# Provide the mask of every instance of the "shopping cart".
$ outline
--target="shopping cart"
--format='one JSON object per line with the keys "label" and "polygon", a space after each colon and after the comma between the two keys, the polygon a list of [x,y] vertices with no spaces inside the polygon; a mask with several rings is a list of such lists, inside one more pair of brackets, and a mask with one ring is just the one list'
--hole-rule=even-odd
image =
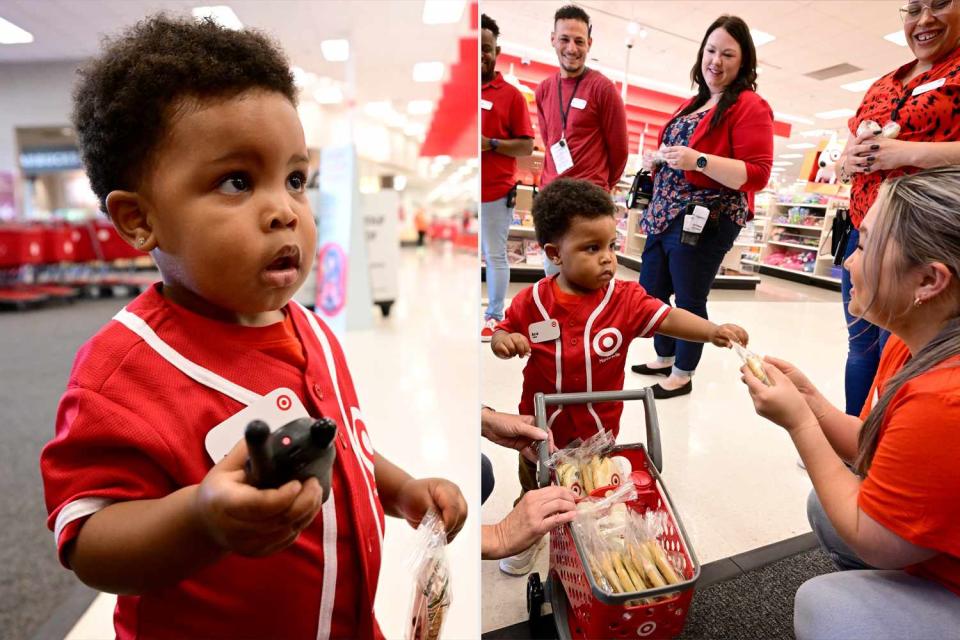
{"label": "shopping cart", "polygon": [[[540,608],[546,599],[551,603],[558,637],[564,640],[586,638],[676,638],[681,632],[694,594],[694,586],[700,575],[700,566],[675,507],[661,479],[662,459],[659,428],[652,390],[644,389],[612,392],[537,394],[534,399],[536,426],[547,430],[547,406],[641,400],[645,409],[646,447],[641,443],[616,446],[612,453],[630,459],[639,496],[627,506],[642,513],[650,509],[666,512],[664,531],[657,541],[683,563],[679,572],[684,580],[678,583],[633,593],[609,594],[598,586],[591,571],[584,569],[584,544],[576,529],[568,524],[554,530],[550,536],[550,558],[549,577],[545,588],[536,572],[528,580],[527,603],[532,623],[540,614]],[[551,484],[553,472],[548,465],[548,447],[541,447],[537,481],[541,487]]]}

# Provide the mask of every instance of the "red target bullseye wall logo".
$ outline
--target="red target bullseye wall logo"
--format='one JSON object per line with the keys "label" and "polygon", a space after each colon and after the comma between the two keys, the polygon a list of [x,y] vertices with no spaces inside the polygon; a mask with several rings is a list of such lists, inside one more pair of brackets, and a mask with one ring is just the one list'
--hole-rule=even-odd
{"label": "red target bullseye wall logo", "polygon": [[617,328],[609,327],[598,332],[595,336],[592,344],[594,352],[601,357],[608,357],[614,355],[619,350],[623,343],[623,338],[621,333]]}
{"label": "red target bullseye wall logo", "polygon": [[277,407],[282,411],[286,411],[290,409],[292,405],[292,402],[289,396],[285,395],[281,395],[277,397],[276,402]]}

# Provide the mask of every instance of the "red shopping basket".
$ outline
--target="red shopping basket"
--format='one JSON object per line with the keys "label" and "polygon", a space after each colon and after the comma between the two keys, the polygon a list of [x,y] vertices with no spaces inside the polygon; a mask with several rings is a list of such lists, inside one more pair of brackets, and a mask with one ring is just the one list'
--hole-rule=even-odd
{"label": "red shopping basket", "polygon": [[0,227],[0,268],[18,268],[25,265],[39,264],[44,261],[44,248],[43,231],[41,227],[16,225]]}
{"label": "red shopping basket", "polygon": [[[679,517],[660,476],[662,461],[658,423],[651,389],[613,392],[537,394],[534,401],[537,426],[546,430],[546,406],[553,405],[642,400],[644,404],[648,450],[642,443],[615,447],[613,453],[628,458],[635,472],[644,471],[653,480],[645,487],[638,487],[638,497],[627,506],[641,513],[652,510],[665,512],[665,527],[658,541],[665,550],[680,558],[683,582],[633,593],[611,594],[600,588],[584,562],[584,548],[575,529],[568,525],[555,529],[550,536],[550,577],[547,587],[559,638],[650,638],[676,638],[682,631],[700,572],[700,566]],[[539,484],[544,487],[551,482],[551,471],[547,465],[547,448],[542,446],[540,455]]]}

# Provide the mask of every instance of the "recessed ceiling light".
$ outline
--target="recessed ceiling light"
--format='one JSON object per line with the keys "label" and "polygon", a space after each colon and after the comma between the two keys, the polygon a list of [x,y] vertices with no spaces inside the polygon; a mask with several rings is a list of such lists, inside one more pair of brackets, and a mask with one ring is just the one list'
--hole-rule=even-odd
{"label": "recessed ceiling light", "polygon": [[422,20],[424,24],[449,24],[459,22],[465,6],[465,0],[425,0],[422,15]]}
{"label": "recessed ceiling light", "polygon": [[423,115],[431,113],[433,111],[434,105],[433,101],[429,100],[414,100],[407,103],[407,113],[411,115]]}
{"label": "recessed ceiling light", "polygon": [[198,19],[209,18],[222,27],[237,30],[242,30],[244,26],[232,9],[225,5],[217,5],[215,6],[203,6],[194,8],[192,11],[193,16]]}
{"label": "recessed ceiling light", "polygon": [[816,145],[809,143],[794,143],[786,145],[787,148],[794,149],[806,149],[815,148]]}
{"label": "recessed ceiling light", "polygon": [[831,130],[823,129],[814,129],[798,132],[797,135],[807,138],[817,138],[830,136],[834,134],[835,132]]}
{"label": "recessed ceiling light", "polygon": [[848,108],[842,108],[829,111],[820,112],[815,114],[817,118],[828,120],[851,116],[855,115],[856,111]]}
{"label": "recessed ceiling light", "polygon": [[786,159],[796,159],[803,158],[804,154],[793,153],[790,153],[786,154],[780,154],[778,157]]}
{"label": "recessed ceiling light", "polygon": [[758,29],[750,29],[750,31],[755,47],[759,47],[776,39],[776,37],[771,34],[765,32]]}
{"label": "recessed ceiling light", "polygon": [[895,44],[903,47],[907,47],[906,37],[902,29],[883,36],[883,40],[884,39]]}
{"label": "recessed ceiling light", "polygon": [[775,161],[772,163],[774,167],[778,167],[791,166],[795,163],[792,162],[786,161]]}
{"label": "recessed ceiling light", "polygon": [[330,40],[325,40],[320,43],[322,54],[327,61],[332,62],[342,62],[348,60],[349,56],[349,41],[344,39],[332,39]]}
{"label": "recessed ceiling light", "polygon": [[874,77],[841,85],[841,88],[853,92],[865,92],[879,77]]}
{"label": "recessed ceiling light", "polygon": [[0,17],[0,44],[24,44],[33,42],[34,38],[31,33],[12,23]]}
{"label": "recessed ceiling light", "polygon": [[814,121],[804,117],[789,114],[781,112],[775,112],[774,114],[775,118],[782,121],[798,123],[799,124],[813,125]]}
{"label": "recessed ceiling light", "polygon": [[436,82],[442,80],[444,73],[444,64],[441,62],[422,62],[414,64],[413,73],[413,79],[417,82]]}

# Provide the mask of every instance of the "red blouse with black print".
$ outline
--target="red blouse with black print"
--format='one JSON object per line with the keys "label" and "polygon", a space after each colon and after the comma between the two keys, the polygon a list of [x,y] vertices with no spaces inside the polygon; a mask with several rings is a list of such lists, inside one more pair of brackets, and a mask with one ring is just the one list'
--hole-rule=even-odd
{"label": "red blouse with black print", "polygon": [[[901,127],[898,140],[921,142],[960,141],[960,46],[927,71],[918,75],[905,85],[902,80],[917,61],[904,65],[876,81],[867,92],[856,113],[847,123],[852,137],[863,120],[872,120],[882,126],[889,121],[898,104],[903,100],[897,120]],[[854,225],[857,229],[877,195],[880,185],[885,179],[919,171],[917,167],[899,167],[892,170],[879,170],[875,172],[854,174],[852,178],[850,213]]]}

